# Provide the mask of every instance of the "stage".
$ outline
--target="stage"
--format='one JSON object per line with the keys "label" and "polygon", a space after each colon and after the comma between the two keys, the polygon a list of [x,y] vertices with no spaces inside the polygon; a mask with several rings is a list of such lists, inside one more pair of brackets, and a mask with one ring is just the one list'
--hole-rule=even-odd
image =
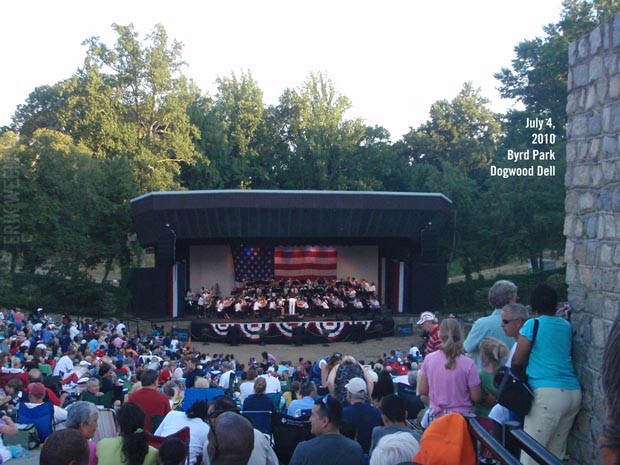
{"label": "stage", "polygon": [[369,339],[394,336],[395,321],[390,318],[385,318],[350,320],[305,321],[298,319],[286,318],[291,321],[284,320],[267,322],[245,321],[218,323],[202,319],[192,321],[190,325],[190,334],[193,340],[207,342],[227,342],[234,345],[245,343],[286,344],[311,344],[333,342],[360,342]]}

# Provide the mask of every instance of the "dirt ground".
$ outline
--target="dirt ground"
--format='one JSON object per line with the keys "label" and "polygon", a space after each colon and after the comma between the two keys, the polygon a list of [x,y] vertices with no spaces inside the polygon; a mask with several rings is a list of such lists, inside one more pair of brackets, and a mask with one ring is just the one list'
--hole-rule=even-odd
{"label": "dirt ground", "polygon": [[339,342],[331,343],[327,346],[319,344],[308,344],[301,346],[296,346],[284,344],[268,344],[264,346],[257,344],[243,344],[235,347],[225,343],[212,343],[192,342],[192,349],[211,354],[216,353],[234,354],[237,361],[246,364],[251,357],[261,360],[260,354],[265,351],[273,355],[280,361],[285,361],[289,360],[295,363],[300,357],[313,361],[335,352],[353,356],[356,360],[366,362],[374,361],[384,353],[388,353],[393,349],[408,353],[411,344],[419,345],[421,341],[420,335],[415,333],[413,337],[387,337],[380,340],[367,340],[358,344],[347,342]]}

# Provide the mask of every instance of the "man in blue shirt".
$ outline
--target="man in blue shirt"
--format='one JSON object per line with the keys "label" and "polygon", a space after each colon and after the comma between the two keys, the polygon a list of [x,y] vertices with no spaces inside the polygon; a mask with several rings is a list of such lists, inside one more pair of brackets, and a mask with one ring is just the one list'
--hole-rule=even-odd
{"label": "man in blue shirt", "polygon": [[300,394],[303,398],[292,401],[287,411],[288,416],[295,417],[303,416],[302,413],[304,410],[311,411],[314,405],[317,394],[317,388],[315,383],[311,381],[303,383],[300,389]]}
{"label": "man in blue shirt", "polygon": [[376,426],[383,426],[383,422],[381,416],[381,411],[367,402],[368,396],[368,391],[366,383],[362,378],[354,377],[346,384],[348,406],[343,409],[343,422],[347,423],[355,427],[357,441],[362,447],[364,453],[369,453],[371,442],[373,428]]}

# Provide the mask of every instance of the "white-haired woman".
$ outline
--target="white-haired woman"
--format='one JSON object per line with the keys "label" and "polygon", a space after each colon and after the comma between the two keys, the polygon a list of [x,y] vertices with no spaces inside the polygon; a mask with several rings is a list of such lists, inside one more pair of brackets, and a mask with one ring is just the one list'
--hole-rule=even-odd
{"label": "white-haired woman", "polygon": [[67,413],[67,419],[65,424],[66,428],[70,428],[78,430],[85,438],[88,442],[89,450],[89,465],[97,465],[98,461],[96,453],[96,443],[92,441],[97,429],[98,415],[98,410],[94,403],[83,401],[78,401],[69,406]]}

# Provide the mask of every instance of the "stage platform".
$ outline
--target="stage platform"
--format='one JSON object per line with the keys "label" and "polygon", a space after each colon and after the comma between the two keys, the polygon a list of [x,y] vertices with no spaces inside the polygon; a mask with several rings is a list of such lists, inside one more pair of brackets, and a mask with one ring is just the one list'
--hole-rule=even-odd
{"label": "stage platform", "polygon": [[306,321],[295,318],[268,322],[248,321],[222,322],[214,322],[204,319],[195,320],[190,323],[190,334],[193,340],[207,342],[227,342],[234,345],[245,343],[288,344],[306,344],[336,342],[360,342],[369,339],[394,336],[395,323],[393,319],[384,317],[375,319],[329,320],[314,320]]}

